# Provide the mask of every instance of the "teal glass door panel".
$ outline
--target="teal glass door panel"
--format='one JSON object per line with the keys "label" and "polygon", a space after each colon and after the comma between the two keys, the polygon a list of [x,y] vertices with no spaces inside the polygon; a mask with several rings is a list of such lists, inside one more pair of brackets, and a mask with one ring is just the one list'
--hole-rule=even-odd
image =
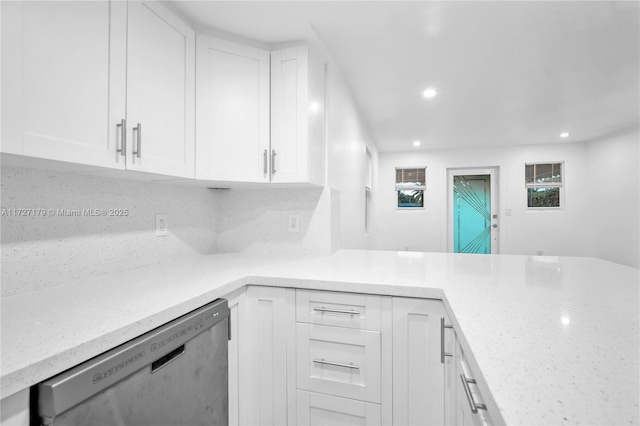
{"label": "teal glass door panel", "polygon": [[476,253],[491,254],[491,188],[490,175],[460,175],[454,177],[454,189],[453,194],[454,210],[454,253]]}

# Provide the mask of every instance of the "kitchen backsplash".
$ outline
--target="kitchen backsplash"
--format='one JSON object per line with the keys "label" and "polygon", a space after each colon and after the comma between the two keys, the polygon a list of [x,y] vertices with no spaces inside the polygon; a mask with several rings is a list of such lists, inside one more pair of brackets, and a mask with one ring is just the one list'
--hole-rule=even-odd
{"label": "kitchen backsplash", "polygon": [[[328,254],[339,248],[339,192],[326,187],[300,189],[234,190],[217,190],[216,210],[219,251],[230,252],[276,252],[284,254]],[[299,232],[289,232],[288,225],[290,215],[297,215],[299,219]]]}
{"label": "kitchen backsplash", "polygon": [[[337,248],[337,194],[329,189],[217,190],[173,184],[146,182],[90,175],[3,166],[1,176],[1,257],[2,261],[1,280],[3,297],[156,263],[187,255],[214,253],[220,251],[320,253],[330,253]],[[167,214],[168,236],[155,236],[155,214]],[[288,214],[299,214],[301,227],[298,234],[287,232]]]}

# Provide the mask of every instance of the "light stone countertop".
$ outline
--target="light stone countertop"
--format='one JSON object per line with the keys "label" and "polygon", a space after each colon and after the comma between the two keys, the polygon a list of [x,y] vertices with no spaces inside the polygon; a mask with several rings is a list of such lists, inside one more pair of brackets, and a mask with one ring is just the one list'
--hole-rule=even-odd
{"label": "light stone countertop", "polygon": [[582,424],[605,425],[639,424],[640,354],[640,270],[592,258],[489,255],[341,250],[330,256],[285,257],[273,255],[223,254],[185,258],[168,263],[131,270],[2,299],[1,314],[2,337],[1,394],[3,398],[54,375],[247,284],[254,284],[419,297],[442,298],[473,355],[506,424]]}

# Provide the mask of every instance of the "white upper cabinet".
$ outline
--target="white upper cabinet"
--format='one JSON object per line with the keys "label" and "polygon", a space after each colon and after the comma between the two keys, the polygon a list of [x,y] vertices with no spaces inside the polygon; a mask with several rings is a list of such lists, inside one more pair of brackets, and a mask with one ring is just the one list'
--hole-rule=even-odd
{"label": "white upper cabinet", "polygon": [[325,180],[325,148],[324,63],[310,46],[292,47],[271,52],[202,35],[198,37],[196,58],[196,38],[192,29],[161,2],[140,0],[120,1],[97,0],[89,2],[2,2],[2,152],[69,163],[212,181],[323,185]]}
{"label": "white upper cabinet", "polygon": [[271,52],[271,181],[281,183],[310,183],[320,185],[324,184],[324,125],[325,121],[324,98],[325,70],[324,65],[308,46],[299,46]]}
{"label": "white upper cabinet", "polygon": [[269,100],[270,92],[269,69],[269,51],[223,40],[204,35],[198,35],[196,43],[197,48],[196,61],[196,106],[197,116],[196,175],[197,179],[245,182],[269,182]]}
{"label": "white upper cabinet", "polygon": [[122,1],[63,2],[44,1],[40,2],[2,2],[2,123],[2,152],[86,165],[142,171],[172,176],[194,177],[194,70],[195,40],[193,31],[158,2]]}
{"label": "white upper cabinet", "polygon": [[194,139],[195,53],[195,35],[192,29],[160,3],[153,1],[128,1],[127,102],[127,123],[128,131],[127,158],[132,159],[127,164],[128,169],[182,177],[194,177],[194,159],[195,143]]}
{"label": "white upper cabinet", "polygon": [[231,182],[300,184],[324,185],[324,80],[325,76],[324,63],[306,45],[272,52],[203,35],[198,35],[196,61],[196,179]]}
{"label": "white upper cabinet", "polygon": [[124,168],[125,161],[117,155],[117,123],[125,117],[126,3],[101,1],[83,2],[43,2],[2,2],[2,152],[112,168]]}

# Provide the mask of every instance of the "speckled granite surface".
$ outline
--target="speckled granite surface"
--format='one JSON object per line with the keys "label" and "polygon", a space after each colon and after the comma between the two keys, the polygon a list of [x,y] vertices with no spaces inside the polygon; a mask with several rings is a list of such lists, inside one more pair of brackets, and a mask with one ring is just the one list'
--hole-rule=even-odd
{"label": "speckled granite surface", "polygon": [[443,298],[477,363],[506,424],[639,424],[640,270],[592,258],[461,255],[453,254],[341,250],[330,256],[291,257],[239,254],[225,254],[191,257],[164,264],[130,270],[2,299],[2,397],[8,396],[247,284],[285,286],[403,296]]}

